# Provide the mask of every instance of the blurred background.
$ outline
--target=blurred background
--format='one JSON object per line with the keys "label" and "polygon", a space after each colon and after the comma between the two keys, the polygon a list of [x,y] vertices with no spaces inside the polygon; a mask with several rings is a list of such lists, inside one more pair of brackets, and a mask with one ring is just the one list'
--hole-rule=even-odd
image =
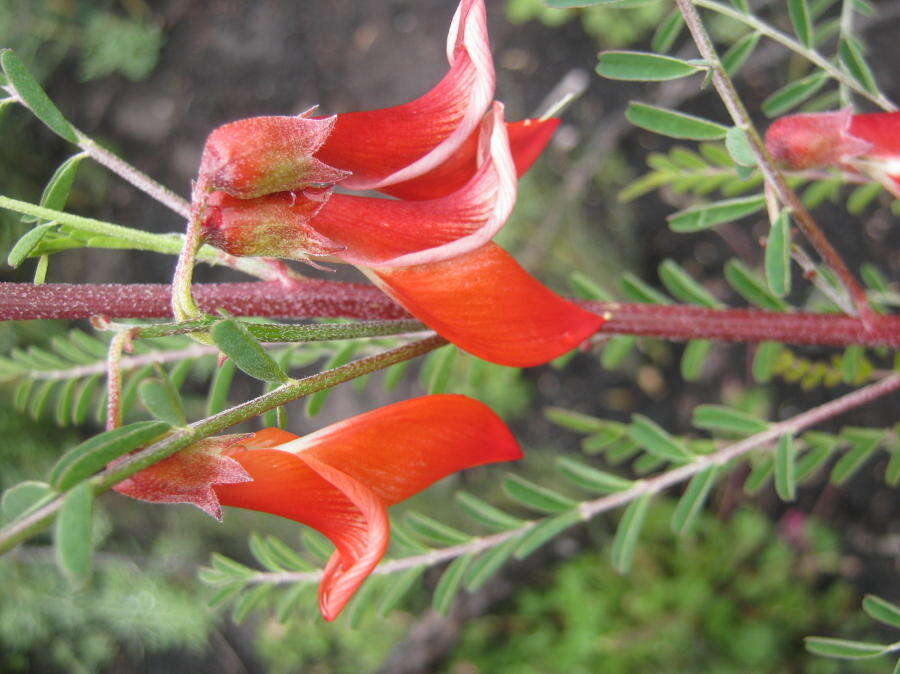
{"label": "blurred background", "polygon": [[[107,494],[94,536],[103,543],[91,588],[73,595],[56,573],[48,539],[40,538],[0,561],[0,671],[7,672],[535,672],[805,672],[882,671],[883,663],[852,669],[805,654],[802,636],[822,634],[877,638],[877,629],[858,617],[859,598],[869,591],[897,600],[900,535],[896,494],[882,480],[885,459],[878,459],[840,489],[814,480],[791,506],[779,502],[768,484],[749,496],[742,487],[746,469],[719,483],[694,535],[680,540],[668,529],[672,503],[662,499],[653,507],[631,574],[621,577],[609,565],[608,546],[614,527],[609,519],[574,528],[525,561],[511,563],[478,594],[463,597],[448,618],[432,614],[424,588],[400,612],[325,625],[310,605],[281,621],[261,610],[236,623],[227,611],[210,609],[195,572],[215,550],[250,564],[248,531],[275,532],[291,544],[299,541],[298,526],[258,514],[231,510],[220,525],[188,506],[152,507]],[[218,124],[251,115],[297,113],[317,103],[325,113],[392,106],[427,91],[446,71],[444,41],[455,3],[448,0],[204,0],[0,0],[0,46],[14,47],[74,124],[174,190],[187,195],[206,134]],[[672,143],[628,125],[623,108],[633,98],[725,121],[718,98],[694,79],[653,87],[603,81],[592,73],[599,49],[648,47],[650,37],[670,10],[669,2],[645,3],[630,9],[549,10],[538,0],[487,0],[498,90],[511,120],[537,115],[566,90],[584,91],[568,111],[553,144],[521,184],[517,211],[499,239],[531,272],[562,293],[573,269],[618,295],[617,279],[627,271],[658,287],[656,268],[665,257],[675,259],[725,302],[744,304],[722,280],[722,264],[732,256],[757,267],[767,224],[762,217],[693,236],[677,235],[664,226],[666,215],[693,202],[678,189],[663,189],[629,201],[621,191],[647,172],[648,154],[671,151]],[[674,433],[688,432],[692,406],[723,401],[777,420],[840,394],[842,387],[785,375],[762,387],[749,377],[750,356],[743,346],[717,346],[699,373],[686,378],[679,365],[682,345],[644,339],[616,360],[581,354],[562,364],[522,372],[458,359],[450,390],[477,395],[505,416],[528,451],[522,474],[540,475],[558,453],[580,454],[580,436],[547,421],[545,407],[561,406],[620,422],[640,411]],[[0,399],[0,487],[42,476],[62,450],[101,428],[93,414],[81,425],[61,427],[16,411],[8,391]],[[54,168],[73,151],[20,108],[8,108],[0,121],[0,193],[35,203]],[[896,218],[885,203],[849,217],[838,193],[825,194],[815,214],[854,268],[867,260],[896,280],[898,268]],[[96,165],[82,164],[67,210],[157,232],[180,230],[179,218]],[[135,252],[77,250],[52,256],[48,282],[166,282],[175,258]],[[395,389],[347,384],[334,392],[314,419],[299,404],[290,407],[288,429],[301,434],[360,411],[422,392],[416,364]],[[885,94],[900,99],[898,59],[899,2],[885,1],[858,26]],[[738,85],[751,110],[802,66],[777,46],[763,44],[744,68]],[[453,520],[445,505],[460,485],[490,500],[500,472],[482,469],[440,484],[411,505]],[[73,326],[46,322],[0,326],[4,353],[17,346],[46,344]],[[896,420],[896,396],[842,418],[841,424],[886,426]],[[210,361],[187,373],[184,388],[200,416]],[[0,212],[0,235],[5,251],[30,226]],[[198,281],[237,280],[229,270],[198,268]],[[827,361],[832,352],[805,348],[790,357]],[[236,381],[234,400],[258,393],[252,381]],[[3,269],[3,280],[30,280],[31,269]],[[360,280],[351,269],[338,269],[327,278]],[[713,20],[716,35],[727,38],[734,26]],[[780,2],[770,19],[785,24]]]}

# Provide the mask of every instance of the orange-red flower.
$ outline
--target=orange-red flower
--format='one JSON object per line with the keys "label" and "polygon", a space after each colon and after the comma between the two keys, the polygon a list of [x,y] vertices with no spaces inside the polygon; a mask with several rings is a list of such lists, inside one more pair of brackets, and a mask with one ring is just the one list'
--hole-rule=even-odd
{"label": "orange-red flower", "polygon": [[[207,241],[231,254],[337,261],[354,264],[412,313],[465,351],[503,365],[528,366],[544,363],[570,350],[597,330],[604,320],[549,291],[490,241],[507,220],[516,202],[517,178],[529,168],[547,144],[559,120],[547,119],[505,123],[502,104],[493,101],[494,71],[489,48],[483,0],[462,0],[451,24],[448,46],[449,72],[430,92],[409,103],[380,110],[340,114],[332,118],[260,118],[235,122],[213,133],[205,149],[199,182],[214,191],[200,191],[205,202],[203,228]],[[311,186],[332,170],[341,189],[377,189],[395,199],[338,192]],[[221,157],[237,156],[240,161],[234,171]],[[257,143],[267,147],[255,157],[251,147]],[[263,184],[279,188],[258,194]],[[288,148],[295,137],[295,158]],[[239,129],[247,124],[246,142]],[[206,166],[216,166],[215,176]]]}
{"label": "orange-red flower", "polygon": [[325,568],[319,591],[319,605],[324,618],[333,621],[385,554],[390,537],[386,508],[411,496],[450,474],[474,466],[521,458],[521,449],[504,423],[484,404],[461,395],[431,395],[394,404],[341,421],[302,438],[274,427],[250,435],[207,439],[127,479],[115,488],[120,493],[150,502],[190,502],[216,517],[220,515],[220,504],[250,509],[282,516],[313,527],[328,537],[337,549]]}
{"label": "orange-red flower", "polygon": [[790,115],[776,120],[767,131],[765,140],[768,149],[775,159],[788,168],[800,170],[805,169],[835,167],[866,174],[878,181],[896,196],[900,197],[900,112],[871,113],[854,115],[849,109],[830,112]]}

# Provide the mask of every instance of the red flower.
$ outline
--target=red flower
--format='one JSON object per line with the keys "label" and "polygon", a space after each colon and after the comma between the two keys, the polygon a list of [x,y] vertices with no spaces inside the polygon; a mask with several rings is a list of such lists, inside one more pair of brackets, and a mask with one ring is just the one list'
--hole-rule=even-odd
{"label": "red flower", "polygon": [[766,145],[773,157],[788,168],[800,170],[814,168],[838,167],[868,175],[881,183],[896,196],[900,197],[900,112],[873,113],[853,115],[849,109],[832,112],[790,115],[776,120],[766,133]]}
{"label": "red flower", "polygon": [[[253,189],[266,182],[258,170],[268,161],[280,189],[251,199],[205,174],[202,164],[200,183],[220,190],[207,194],[203,227],[207,241],[231,254],[303,259],[331,259],[356,265],[421,320],[464,349],[480,357],[505,365],[528,366],[547,362],[576,346],[602,326],[603,319],[550,292],[489,241],[505,223],[515,204],[517,177],[527,171],[546,145],[559,122],[554,119],[505,123],[501,103],[493,103],[494,75],[487,35],[483,0],[461,0],[447,40],[451,70],[430,92],[410,103],[381,110],[343,114],[328,119],[274,118],[291,130],[275,134],[268,125],[246,120],[250,138],[245,144],[235,121],[214,145],[216,156],[250,156],[253,170],[233,173],[250,174]],[[322,166],[351,174],[340,178],[341,188],[376,188],[398,199],[354,195],[309,188],[314,175],[325,175]],[[332,123],[328,136],[317,135],[311,156],[309,135],[294,131],[314,121]],[[277,150],[262,150],[258,163],[246,146],[265,141],[258,129],[271,133]],[[306,155],[291,162],[283,138],[300,135],[295,151]],[[218,168],[219,174],[230,174],[227,164]],[[453,292],[433,292],[440,285]],[[309,161],[319,162],[312,172]]]}
{"label": "red flower", "polygon": [[348,419],[301,438],[273,427],[250,435],[208,439],[130,477],[115,488],[122,494],[153,502],[189,502],[216,516],[220,512],[219,504],[250,509],[282,516],[316,528],[334,543],[336,551],[326,566],[320,586],[319,603],[324,618],[333,621],[385,554],[389,540],[389,523],[386,508],[417,493],[450,474],[474,466],[521,458],[521,450],[505,424],[484,404],[460,395],[432,395],[397,403]]}

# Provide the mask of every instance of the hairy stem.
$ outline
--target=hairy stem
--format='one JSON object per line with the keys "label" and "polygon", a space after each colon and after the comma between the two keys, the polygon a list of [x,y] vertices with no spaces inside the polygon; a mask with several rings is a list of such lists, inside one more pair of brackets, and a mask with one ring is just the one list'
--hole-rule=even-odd
{"label": "hairy stem", "polygon": [[[900,389],[900,374],[893,374],[888,378],[850,393],[784,421],[773,424],[766,430],[652,478],[637,481],[632,487],[598,499],[579,503],[576,507],[583,521],[587,521],[605,512],[625,505],[646,494],[654,494],[686,481],[712,466],[722,466],[776,440],[785,434],[796,434],[808,428]],[[426,553],[387,561],[376,567],[372,574],[385,575],[423,566],[432,566],[466,555],[479,553],[498,546],[514,538],[520,537],[543,520],[532,520],[514,529],[453,546],[434,550]],[[303,572],[261,572],[249,578],[248,583],[277,583],[317,582],[322,578],[323,570]]]}
{"label": "hairy stem", "polygon": [[[835,346],[862,345],[900,347],[900,317],[874,314],[867,323],[856,317],[838,314],[784,313],[745,309],[713,309],[691,305],[658,305],[654,304],[580,301],[581,306],[607,318],[599,333],[658,337],[673,340],[708,339],[737,342],[781,341],[786,343]],[[234,315],[294,319],[336,317],[363,319],[408,319],[410,314],[373,286],[349,283],[307,280],[288,287],[278,283],[258,283],[197,284],[193,288],[193,294],[202,310],[211,313],[222,308]],[[170,287],[164,284],[99,285],[3,283],[0,287],[0,320],[67,319],[87,318],[99,314],[111,318],[170,318]]]}
{"label": "hairy stem", "polygon": [[[221,432],[230,427],[297,399],[401,362],[423,355],[448,343],[442,337],[434,336],[340,366],[300,380],[291,380],[263,395],[175,431],[158,442],[135,453],[127,460],[107,469],[90,479],[96,493],[104,492],[128,477],[170,456],[198,440]],[[42,530],[51,523],[62,505],[63,497],[58,498],[0,530],[0,555]]]}
{"label": "hairy stem", "polygon": [[121,389],[122,377],[121,362],[123,349],[130,343],[131,335],[129,331],[122,331],[113,336],[108,346],[108,354],[106,363],[107,381],[107,412],[106,427],[107,431],[117,428],[121,423]]}
{"label": "hairy stem", "polygon": [[675,0],[679,9],[703,59],[707,61],[711,69],[713,84],[724,103],[735,125],[745,133],[758,165],[766,181],[773,189],[782,203],[790,209],[798,226],[825,262],[833,269],[852,298],[859,316],[868,324],[874,313],[869,307],[865,290],[857,281],[838,252],[830,243],[796,193],[789,187],[784,176],[775,164],[736,90],[732,81],[722,65],[711,39],[694,4],[694,0]]}

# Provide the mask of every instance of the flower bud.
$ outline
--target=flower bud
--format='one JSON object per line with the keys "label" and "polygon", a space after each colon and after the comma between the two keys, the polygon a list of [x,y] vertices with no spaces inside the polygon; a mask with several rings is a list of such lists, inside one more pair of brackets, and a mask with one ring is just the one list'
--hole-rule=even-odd
{"label": "flower bud", "polygon": [[253,199],[238,199],[221,191],[213,192],[207,200],[202,224],[205,240],[212,245],[232,255],[272,257],[291,259],[305,259],[310,256],[326,256],[344,249],[307,224],[330,198],[330,190],[307,189],[301,192],[281,192]]}
{"label": "flower bud", "polygon": [[350,172],[334,168],[312,156],[326,140],[334,127],[335,117],[313,118],[302,116],[266,116],[240,120],[218,127],[208,136],[201,160],[200,182],[212,190],[221,190],[234,197],[248,199],[283,191],[301,190],[311,186],[328,186],[349,176]]}
{"label": "flower bud", "polygon": [[850,128],[853,118],[850,109],[832,112],[790,115],[776,120],[767,131],[765,139],[766,146],[774,159],[787,168],[801,170],[839,165],[846,160],[862,155],[871,148],[871,144],[853,135]]}

